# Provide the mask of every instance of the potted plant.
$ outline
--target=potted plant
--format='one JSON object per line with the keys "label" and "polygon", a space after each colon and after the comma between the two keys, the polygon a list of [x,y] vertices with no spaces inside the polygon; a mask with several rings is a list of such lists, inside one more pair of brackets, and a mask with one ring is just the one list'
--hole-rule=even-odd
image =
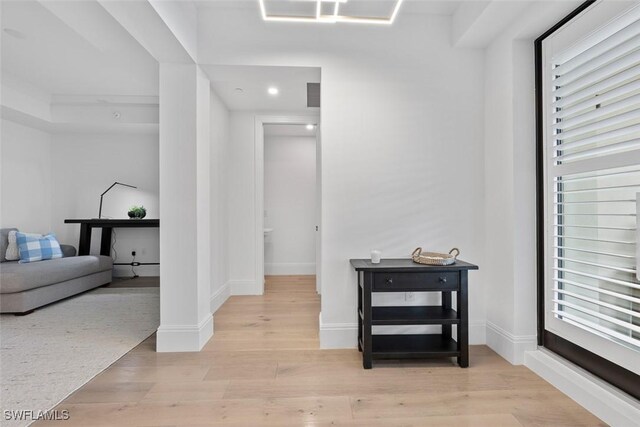
{"label": "potted plant", "polygon": [[146,215],[146,209],[142,206],[133,206],[129,209],[128,214],[129,218],[136,219],[141,219],[145,217]]}

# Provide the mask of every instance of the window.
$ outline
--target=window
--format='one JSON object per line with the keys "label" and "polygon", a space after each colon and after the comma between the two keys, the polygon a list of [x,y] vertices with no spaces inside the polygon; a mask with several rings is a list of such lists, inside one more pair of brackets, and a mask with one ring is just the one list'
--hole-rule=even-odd
{"label": "window", "polygon": [[542,263],[540,267],[542,344],[577,362],[588,360],[584,367],[596,373],[637,397],[640,367],[640,273],[637,269],[640,259],[639,235],[640,205],[640,5],[602,0],[587,3],[564,22],[536,41],[537,71],[539,166],[539,228]]}

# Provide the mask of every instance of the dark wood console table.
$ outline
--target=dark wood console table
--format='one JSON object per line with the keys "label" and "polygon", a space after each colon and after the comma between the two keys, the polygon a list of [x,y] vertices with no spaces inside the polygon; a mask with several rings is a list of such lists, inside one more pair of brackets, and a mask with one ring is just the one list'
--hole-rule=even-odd
{"label": "dark wood console table", "polygon": [[[363,365],[366,370],[371,368],[373,359],[457,357],[458,364],[462,367],[468,367],[468,271],[479,269],[474,265],[458,260],[455,264],[448,266],[431,266],[414,263],[411,259],[386,259],[375,265],[368,259],[353,259],[349,261],[358,274],[358,346],[363,355]],[[372,306],[372,292],[442,292],[442,303],[438,306],[405,306],[383,307]],[[442,332],[438,334],[422,334],[372,335],[373,325],[442,325]],[[452,308],[452,291],[457,293],[456,309]],[[452,338],[452,325],[457,325],[457,341]]]}
{"label": "dark wood console table", "polygon": [[110,256],[111,248],[111,237],[113,228],[158,228],[160,224],[158,219],[106,219],[65,219],[65,223],[80,223],[80,234],[78,251],[78,255],[88,255],[90,251],[91,241],[91,232],[93,228],[102,228],[100,251],[100,255]]}

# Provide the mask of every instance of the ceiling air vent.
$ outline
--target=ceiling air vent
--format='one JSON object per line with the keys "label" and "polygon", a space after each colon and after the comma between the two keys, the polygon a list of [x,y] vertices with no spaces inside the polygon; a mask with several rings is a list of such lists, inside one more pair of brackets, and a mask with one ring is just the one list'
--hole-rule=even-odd
{"label": "ceiling air vent", "polygon": [[307,83],[307,107],[313,107],[320,108],[320,83]]}

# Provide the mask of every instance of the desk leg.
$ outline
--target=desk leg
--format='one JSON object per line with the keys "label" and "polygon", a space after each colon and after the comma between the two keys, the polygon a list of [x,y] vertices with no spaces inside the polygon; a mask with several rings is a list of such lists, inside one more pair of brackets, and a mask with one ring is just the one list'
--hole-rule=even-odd
{"label": "desk leg", "polygon": [[361,353],[363,350],[362,346],[363,330],[363,320],[360,315],[361,311],[363,314],[363,291],[362,278],[363,272],[357,272],[357,290],[358,296],[357,313],[358,327],[358,349]]}
{"label": "desk leg", "polygon": [[91,225],[86,223],[82,223],[80,227],[80,235],[78,251],[79,256],[85,255],[89,255],[90,251],[91,243],[91,239],[92,229]]}
{"label": "desk leg", "polygon": [[458,362],[461,367],[465,368],[469,366],[468,329],[468,271],[460,271],[460,286],[457,298],[457,309],[460,320],[460,324],[458,326],[458,348],[461,354],[458,358]]}
{"label": "desk leg", "polygon": [[112,231],[112,227],[103,227],[101,236],[100,255],[107,256],[111,256],[111,243]]}
{"label": "desk leg", "polygon": [[362,304],[363,308],[363,364],[364,369],[372,369],[372,286],[374,273],[370,272],[364,272],[363,296],[362,294],[363,302]]}
{"label": "desk leg", "polygon": [[[442,291],[441,294],[442,301],[441,305],[443,309],[452,309],[452,298],[451,291]],[[450,340],[452,336],[452,325],[442,325],[442,335],[444,340]]]}

